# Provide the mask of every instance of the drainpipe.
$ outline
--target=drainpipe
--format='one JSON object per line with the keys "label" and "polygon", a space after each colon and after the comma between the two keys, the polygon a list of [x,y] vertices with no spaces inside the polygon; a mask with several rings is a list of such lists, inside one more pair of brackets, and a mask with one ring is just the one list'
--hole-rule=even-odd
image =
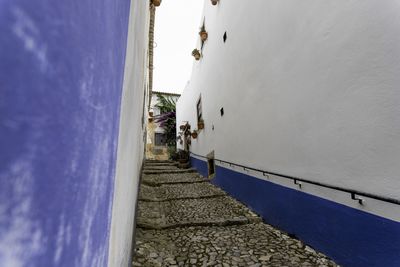
{"label": "drainpipe", "polygon": [[150,16],[149,35],[149,67],[148,65],[149,71],[149,95],[148,110],[150,109],[150,105],[152,96],[153,84],[153,70],[154,66],[153,65],[154,45],[154,36],[155,16],[155,10],[156,10],[155,6],[151,3],[150,4]]}

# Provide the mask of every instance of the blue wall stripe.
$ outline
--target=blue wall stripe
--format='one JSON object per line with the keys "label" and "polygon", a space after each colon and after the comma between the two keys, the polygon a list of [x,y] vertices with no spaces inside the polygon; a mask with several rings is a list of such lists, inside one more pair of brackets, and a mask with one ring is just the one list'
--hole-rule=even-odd
{"label": "blue wall stripe", "polygon": [[[290,234],[294,235],[306,243],[329,256],[339,264],[345,266],[375,266],[396,267],[400,266],[400,223],[355,209],[346,206],[335,202],[266,181],[222,167],[217,166],[216,175],[212,182],[225,190],[263,217],[266,222]],[[205,176],[207,175],[207,162],[191,157],[192,166]]]}

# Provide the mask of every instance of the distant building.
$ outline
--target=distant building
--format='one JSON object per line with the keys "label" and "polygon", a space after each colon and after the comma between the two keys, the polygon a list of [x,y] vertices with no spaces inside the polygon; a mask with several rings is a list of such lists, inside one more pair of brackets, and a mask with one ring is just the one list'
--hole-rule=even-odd
{"label": "distant building", "polygon": [[[146,158],[148,159],[165,160],[169,159],[168,147],[166,141],[165,135],[164,134],[164,130],[153,118],[149,117],[149,121],[147,125],[147,131],[146,154]],[[153,91],[152,94],[150,104],[150,109],[149,113],[154,117],[160,115],[160,110],[156,107],[159,102],[158,94],[168,97],[172,98],[176,103],[179,98],[181,94],[177,94],[164,92]]]}
{"label": "distant building", "polygon": [[[216,6],[205,0],[202,24],[208,33],[208,39],[203,43],[198,40],[197,47],[201,54],[199,61],[194,61],[191,79],[177,103],[177,127],[189,123],[192,130],[200,129],[190,141],[191,163],[205,176],[213,177],[212,182],[221,187],[261,215],[267,222],[302,240],[309,245],[330,256],[341,266],[400,266],[400,88],[400,17],[398,1],[341,0],[331,1],[221,1]],[[177,144],[180,149],[186,144]]]}

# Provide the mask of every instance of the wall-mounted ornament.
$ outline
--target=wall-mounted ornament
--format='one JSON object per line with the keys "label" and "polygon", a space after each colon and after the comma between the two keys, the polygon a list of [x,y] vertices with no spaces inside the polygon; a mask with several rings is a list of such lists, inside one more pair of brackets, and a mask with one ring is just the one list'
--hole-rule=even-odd
{"label": "wall-mounted ornament", "polygon": [[201,119],[198,123],[198,128],[199,130],[204,129],[204,121]]}
{"label": "wall-mounted ornament", "polygon": [[194,130],[191,134],[192,138],[195,139],[197,138],[198,134],[196,130]]}
{"label": "wall-mounted ornament", "polygon": [[205,42],[208,38],[208,34],[205,28],[204,23],[203,25],[200,29],[200,30],[199,34],[202,42]]}
{"label": "wall-mounted ornament", "polygon": [[198,60],[200,59],[201,55],[199,50],[198,49],[194,49],[192,52],[192,57],[193,55],[195,59]]}
{"label": "wall-mounted ornament", "polygon": [[211,0],[212,5],[217,5],[219,0]]}
{"label": "wall-mounted ornament", "polygon": [[155,6],[157,7],[160,6],[160,5],[162,1],[163,0],[151,0],[151,3]]}

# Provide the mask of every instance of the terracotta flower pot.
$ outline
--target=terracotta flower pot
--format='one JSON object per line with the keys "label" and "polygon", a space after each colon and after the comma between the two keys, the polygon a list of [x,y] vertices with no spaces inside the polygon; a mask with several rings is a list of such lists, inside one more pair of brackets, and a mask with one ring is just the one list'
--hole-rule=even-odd
{"label": "terracotta flower pot", "polygon": [[160,6],[162,0],[152,0],[153,5],[157,7]]}
{"label": "terracotta flower pot", "polygon": [[194,49],[192,52],[192,55],[196,58],[194,59],[199,60],[201,56],[200,51],[198,49]]}
{"label": "terracotta flower pot", "polygon": [[205,122],[202,121],[198,122],[198,129],[204,129],[204,123]]}
{"label": "terracotta flower pot", "polygon": [[203,42],[207,40],[208,36],[208,33],[205,31],[201,31],[199,34],[201,38],[201,39]]}
{"label": "terracotta flower pot", "polygon": [[192,134],[191,135],[193,139],[196,139],[198,135],[197,132],[192,132]]}
{"label": "terracotta flower pot", "polygon": [[211,0],[212,5],[217,5],[218,1],[219,0]]}

